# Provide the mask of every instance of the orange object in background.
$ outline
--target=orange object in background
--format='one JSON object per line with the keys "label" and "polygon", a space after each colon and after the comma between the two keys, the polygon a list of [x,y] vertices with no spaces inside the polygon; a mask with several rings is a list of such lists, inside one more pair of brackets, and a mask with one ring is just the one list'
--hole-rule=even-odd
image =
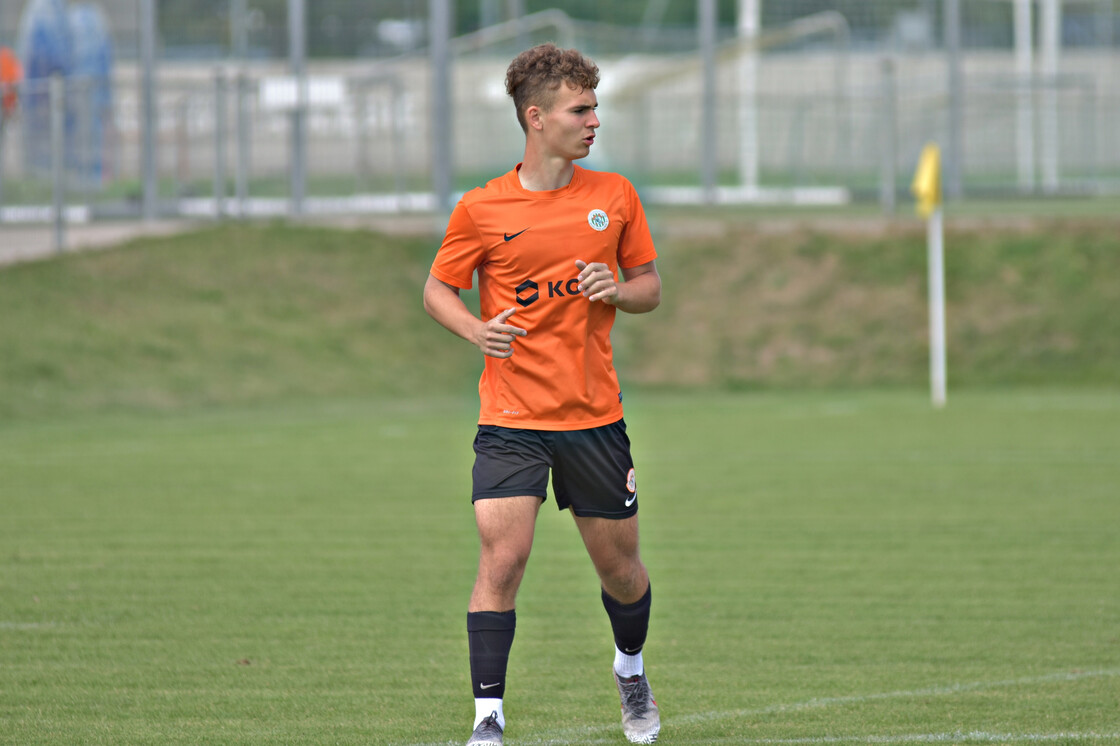
{"label": "orange object in background", "polygon": [[15,109],[18,104],[18,83],[22,80],[23,74],[22,67],[17,57],[9,48],[0,47],[0,111],[5,116],[10,115]]}

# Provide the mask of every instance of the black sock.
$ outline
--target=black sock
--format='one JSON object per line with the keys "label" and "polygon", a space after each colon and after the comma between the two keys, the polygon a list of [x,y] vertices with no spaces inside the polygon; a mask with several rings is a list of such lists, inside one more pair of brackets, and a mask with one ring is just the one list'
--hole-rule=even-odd
{"label": "black sock", "polygon": [[507,612],[468,612],[467,625],[472,685],[475,698],[504,698],[508,657],[513,641],[516,623],[515,611],[511,610]]}
{"label": "black sock", "polygon": [[616,647],[627,655],[635,655],[641,651],[646,639],[650,617],[651,599],[651,587],[648,587],[642,598],[633,604],[623,604],[612,597],[603,589],[602,600],[611,623]]}

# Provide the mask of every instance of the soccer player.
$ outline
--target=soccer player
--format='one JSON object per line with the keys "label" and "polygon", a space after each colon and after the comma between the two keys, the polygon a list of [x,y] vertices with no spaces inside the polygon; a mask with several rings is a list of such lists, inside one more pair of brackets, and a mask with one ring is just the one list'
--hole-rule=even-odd
{"label": "soccer player", "polygon": [[[570,510],[601,583],[602,601],[612,626],[615,645],[614,678],[621,698],[623,730],[632,743],[654,743],[660,730],[659,712],[645,675],[642,653],[649,625],[651,594],[649,575],[639,556],[637,487],[609,334],[617,311],[645,313],[660,305],[661,281],[655,266],[656,254],[642,206],[632,185],[618,174],[591,171],[573,163],[587,156],[596,138],[598,67],[578,52],[546,44],[524,51],[508,67],[505,83],[526,138],[523,161],[506,174],[466,194],[454,210],[424,290],[425,310],[445,328],[477,346],[486,358],[479,386],[481,406],[475,449],[472,501],[481,545],[479,567],[466,618],[476,717],[468,746],[494,746],[502,743],[507,662],[515,631],[515,599],[530,553],[538,511],[545,500],[550,471],[557,508]],[[481,318],[475,316],[459,297],[478,273]]]}

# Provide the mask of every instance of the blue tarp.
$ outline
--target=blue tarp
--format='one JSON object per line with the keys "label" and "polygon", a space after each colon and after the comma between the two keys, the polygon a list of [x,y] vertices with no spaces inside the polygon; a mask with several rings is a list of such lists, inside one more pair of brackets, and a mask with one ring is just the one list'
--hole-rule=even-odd
{"label": "blue tarp", "polygon": [[106,133],[111,132],[112,100],[111,73],[113,61],[112,41],[103,11],[93,2],[80,2],[69,6],[62,0],[29,0],[21,17],[17,48],[26,74],[21,100],[25,165],[30,173],[49,174],[51,163],[49,78],[57,73],[66,80],[66,152],[67,170],[71,177],[86,186],[100,184],[108,155]]}

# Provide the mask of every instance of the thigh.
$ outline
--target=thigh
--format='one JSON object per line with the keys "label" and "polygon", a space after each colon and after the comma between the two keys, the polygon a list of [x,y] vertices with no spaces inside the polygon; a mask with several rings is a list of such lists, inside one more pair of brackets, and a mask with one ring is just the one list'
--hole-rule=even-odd
{"label": "thigh", "polygon": [[534,496],[516,496],[475,501],[474,507],[475,518],[484,556],[499,553],[523,559],[528,557],[532,545],[536,519],[542,500]]}
{"label": "thigh", "polygon": [[557,433],[552,478],[552,483],[558,506],[562,508],[570,506],[575,515],[581,517],[597,517],[619,520],[631,517],[637,513],[637,489],[633,463],[625,422],[620,420],[607,426],[583,430]]}
{"label": "thigh", "polygon": [[598,517],[582,517],[575,515],[575,521],[587,550],[596,567],[606,568],[625,564],[639,560],[639,542],[638,519],[637,515],[624,519],[610,519]]}

